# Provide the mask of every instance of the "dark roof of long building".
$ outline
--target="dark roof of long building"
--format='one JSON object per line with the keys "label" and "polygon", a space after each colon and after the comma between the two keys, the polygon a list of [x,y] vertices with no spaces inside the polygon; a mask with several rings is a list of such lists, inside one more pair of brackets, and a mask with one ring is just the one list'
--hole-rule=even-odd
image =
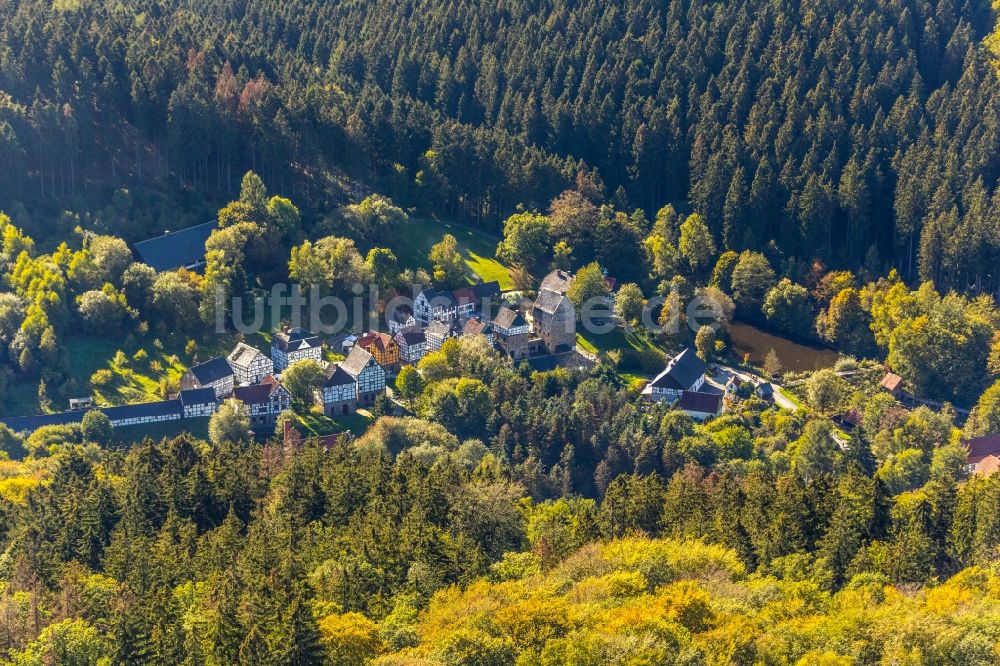
{"label": "dark roof of long building", "polygon": [[102,412],[113,421],[134,418],[144,418],[174,415],[180,415],[182,411],[182,405],[180,399],[134,404],[112,407],[100,408]]}
{"label": "dark roof of long building", "polygon": [[270,375],[259,383],[247,386],[236,387],[232,396],[246,404],[264,404],[268,402],[271,396],[281,388],[281,384],[272,376]]}
{"label": "dark roof of long building", "polygon": [[493,280],[487,282],[477,283],[472,286],[472,290],[474,295],[477,299],[492,298],[500,295],[501,291],[499,281]]}
{"label": "dark roof of long building", "polygon": [[214,389],[208,388],[196,388],[194,389],[181,390],[178,395],[178,399],[181,401],[182,405],[199,405],[214,402],[216,398]]}
{"label": "dark roof of long building", "polygon": [[717,414],[721,408],[722,400],[721,394],[717,394],[691,391],[684,391],[677,405],[680,410],[712,414]]}
{"label": "dark roof of long building", "polygon": [[166,271],[184,267],[199,265],[204,262],[205,244],[211,234],[217,227],[217,220],[208,222],[165,234],[161,236],[136,243],[135,248],[142,261],[158,271]]}
{"label": "dark roof of long building", "polygon": [[200,384],[207,385],[234,374],[229,362],[223,357],[217,357],[193,367],[188,370]]}
{"label": "dark roof of long building", "polygon": [[36,430],[44,426],[55,425],[65,425],[81,422],[85,411],[71,411],[51,414],[24,416],[15,416],[0,418],[0,422],[8,427],[15,432],[27,432]]}
{"label": "dark roof of long building", "polygon": [[651,382],[651,386],[658,388],[681,390],[688,390],[701,375],[705,373],[707,366],[690,348],[686,348],[668,362],[667,367]]}

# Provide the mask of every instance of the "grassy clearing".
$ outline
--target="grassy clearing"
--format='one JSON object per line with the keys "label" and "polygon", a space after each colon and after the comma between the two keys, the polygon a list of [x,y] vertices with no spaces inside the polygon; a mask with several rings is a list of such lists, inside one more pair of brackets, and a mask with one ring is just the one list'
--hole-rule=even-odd
{"label": "grassy clearing", "polygon": [[629,350],[639,352],[653,350],[663,353],[669,353],[666,349],[656,342],[649,333],[638,329],[627,332],[623,327],[617,327],[613,330],[604,334],[584,332],[577,332],[577,343],[585,350],[591,353],[605,353],[616,350],[623,351]]}
{"label": "grassy clearing", "polygon": [[396,234],[391,246],[402,267],[431,269],[428,255],[432,246],[440,241],[445,234],[451,234],[457,239],[460,250],[470,271],[484,281],[497,280],[502,290],[511,290],[514,285],[509,269],[495,258],[495,250],[500,238],[480,230],[456,223],[424,218],[411,218],[408,224]]}
{"label": "grassy clearing", "polygon": [[[71,359],[69,370],[70,380],[63,386],[47,386],[52,411],[62,411],[68,408],[68,398],[92,395],[99,406],[110,406],[163,400],[166,392],[176,391],[181,377],[189,366],[230,352],[237,340],[236,336],[205,333],[193,338],[197,346],[192,354],[186,353],[185,348],[190,338],[177,334],[158,335],[152,332],[145,334],[131,334],[117,339],[83,334],[67,336],[64,341]],[[1,413],[8,415],[28,415],[42,412],[37,393],[37,381],[25,380],[11,385]],[[269,350],[271,334],[269,330],[247,337],[247,342],[263,350]],[[92,379],[98,370],[106,370],[104,382],[94,386]],[[123,353],[124,359],[114,360],[118,351]]]}
{"label": "grassy clearing", "polygon": [[363,435],[372,421],[370,413],[360,409],[357,414],[344,416],[333,419],[316,410],[305,414],[298,414],[296,426],[304,436],[322,436],[349,431],[358,436]]}

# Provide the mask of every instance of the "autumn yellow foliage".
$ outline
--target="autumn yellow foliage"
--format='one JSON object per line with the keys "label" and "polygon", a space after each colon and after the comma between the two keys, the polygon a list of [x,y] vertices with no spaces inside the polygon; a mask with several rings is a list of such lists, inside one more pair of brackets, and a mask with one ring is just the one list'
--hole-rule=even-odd
{"label": "autumn yellow foliage", "polygon": [[523,578],[499,582],[484,580],[440,590],[416,618],[414,644],[383,654],[372,662],[384,666],[452,663],[513,664],[595,664],[752,663],[837,666],[860,663],[994,663],[1000,660],[1000,566],[967,569],[937,587],[898,590],[874,575],[858,576],[837,593],[830,593],[821,582],[749,574],[732,550],[700,542],[629,538],[585,546],[546,573],[527,573]]}

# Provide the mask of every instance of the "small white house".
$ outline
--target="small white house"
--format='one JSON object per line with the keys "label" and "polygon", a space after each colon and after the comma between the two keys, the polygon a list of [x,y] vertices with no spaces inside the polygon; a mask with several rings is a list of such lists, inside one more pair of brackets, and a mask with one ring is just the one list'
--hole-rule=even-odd
{"label": "small white house", "polygon": [[300,327],[287,328],[275,335],[271,345],[271,355],[274,365],[274,371],[280,372],[296,362],[302,360],[313,360],[319,363],[322,359],[322,344],[318,336]]}
{"label": "small white house", "polygon": [[245,384],[256,384],[274,372],[274,361],[259,350],[241,341],[229,355],[227,360],[232,369],[238,383]]}
{"label": "small white house", "polygon": [[704,383],[707,366],[695,353],[691,348],[684,350],[668,362],[666,368],[648,384],[643,393],[648,399],[673,402],[680,399],[685,391],[696,392],[700,390]]}

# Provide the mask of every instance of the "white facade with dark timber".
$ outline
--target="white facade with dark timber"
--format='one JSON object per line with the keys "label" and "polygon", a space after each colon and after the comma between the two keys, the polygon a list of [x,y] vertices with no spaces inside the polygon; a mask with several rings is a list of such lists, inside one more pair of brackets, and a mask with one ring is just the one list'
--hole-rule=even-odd
{"label": "white facade with dark timber", "polygon": [[231,367],[226,359],[222,357],[217,357],[192,367],[181,377],[181,390],[204,388],[213,388],[217,399],[226,397],[232,393],[235,383],[235,376]]}
{"label": "white facade with dark timber", "polygon": [[301,360],[313,360],[319,363],[322,359],[322,343],[318,336],[300,327],[288,328],[275,335],[271,345],[271,357],[273,361],[275,372],[281,372],[294,363]]}
{"label": "white facade with dark timber", "polygon": [[356,346],[352,350],[345,360],[338,365],[356,380],[357,386],[357,396],[358,406],[369,406],[373,404],[378,394],[384,393],[386,386],[386,372],[368,351]]}
{"label": "white facade with dark timber", "polygon": [[326,415],[332,417],[347,415],[355,413],[357,409],[358,397],[358,384],[357,379],[342,368],[340,364],[330,364],[325,369],[325,381],[319,393],[319,397]]}
{"label": "white facade with dark timber", "polygon": [[424,357],[428,351],[427,341],[425,333],[419,326],[413,326],[398,330],[394,336],[398,347],[401,362],[410,364],[414,364]]}
{"label": "white facade with dark timber", "polygon": [[643,392],[647,397],[653,400],[663,400],[672,402],[681,398],[685,391],[696,392],[704,385],[707,366],[695,353],[692,349],[687,348],[669,361],[665,369],[647,385]]}
{"label": "white facade with dark timber", "polygon": [[274,426],[278,415],[283,411],[290,408],[291,402],[291,397],[288,391],[270,374],[262,382],[248,386],[234,388],[233,397],[245,404],[251,418],[251,425],[256,428]]}
{"label": "white facade with dark timber", "polygon": [[181,390],[178,396],[182,406],[183,418],[194,418],[210,416],[216,412],[217,404],[215,393],[211,388],[198,388],[200,389]]}
{"label": "white facade with dark timber", "polygon": [[239,342],[227,359],[239,384],[256,384],[274,372],[274,361],[259,350],[245,343]]}

